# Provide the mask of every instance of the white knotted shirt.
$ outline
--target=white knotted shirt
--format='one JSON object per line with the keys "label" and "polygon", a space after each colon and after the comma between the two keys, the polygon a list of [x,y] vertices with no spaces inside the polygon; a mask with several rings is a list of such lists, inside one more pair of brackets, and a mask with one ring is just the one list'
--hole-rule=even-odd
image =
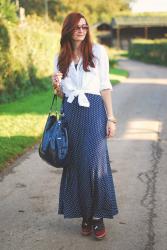
{"label": "white knotted shirt", "polygon": [[[95,68],[89,67],[87,68],[91,71],[85,72],[82,65],[82,60],[83,62],[82,56],[80,59],[77,66],[77,70],[75,67],[74,61],[71,62],[69,67],[69,71],[67,75],[64,79],[61,80],[61,86],[62,90],[66,97],[68,97],[67,102],[72,103],[75,97],[78,96],[78,102],[80,106],[88,107],[91,105],[90,104],[85,94],[86,93],[101,95],[100,92],[105,89],[108,89],[112,91],[112,86],[110,82],[109,75],[109,60],[106,49],[105,49],[103,45],[97,44],[93,44],[92,50],[95,57],[94,60],[93,60],[95,64]],[[54,59],[54,73],[57,73],[59,70],[57,65],[58,61],[58,55],[57,53]]]}

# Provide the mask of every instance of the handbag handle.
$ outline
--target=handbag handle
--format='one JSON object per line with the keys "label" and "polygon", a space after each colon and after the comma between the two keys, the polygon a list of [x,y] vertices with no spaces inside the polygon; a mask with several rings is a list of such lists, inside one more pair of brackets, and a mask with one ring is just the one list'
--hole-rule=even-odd
{"label": "handbag handle", "polygon": [[[58,112],[57,109],[57,95],[55,94],[53,94],[53,97],[52,102],[50,108],[49,115],[49,117],[52,111],[52,108],[55,100],[56,98],[56,114]],[[62,104],[60,112],[62,116],[64,113],[63,106]],[[63,101],[64,103],[64,99],[63,97]]]}

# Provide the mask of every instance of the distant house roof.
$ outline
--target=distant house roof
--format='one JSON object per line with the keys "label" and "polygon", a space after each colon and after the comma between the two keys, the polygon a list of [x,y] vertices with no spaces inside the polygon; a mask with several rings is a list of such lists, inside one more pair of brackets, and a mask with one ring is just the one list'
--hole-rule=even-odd
{"label": "distant house roof", "polygon": [[107,30],[111,30],[111,24],[110,23],[102,22],[97,22],[99,23],[95,23],[95,24],[91,26],[94,28],[98,30],[99,31]]}
{"label": "distant house roof", "polygon": [[161,26],[167,26],[167,16],[122,16],[118,17],[112,18],[111,26],[114,28],[123,27],[128,27],[126,26],[133,27],[137,27],[150,26],[154,27]]}
{"label": "distant house roof", "polygon": [[103,23],[105,22],[102,23],[97,26],[97,30],[101,31],[106,30],[111,30],[111,25],[107,23]]}

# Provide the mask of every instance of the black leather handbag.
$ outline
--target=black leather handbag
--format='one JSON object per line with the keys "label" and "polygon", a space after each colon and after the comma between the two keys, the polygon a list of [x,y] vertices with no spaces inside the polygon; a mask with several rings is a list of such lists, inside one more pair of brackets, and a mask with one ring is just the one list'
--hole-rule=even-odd
{"label": "black leather handbag", "polygon": [[[65,122],[64,115],[65,117],[63,106],[63,101],[59,114],[57,111],[57,95],[54,94],[52,102],[48,116],[45,126],[42,138],[42,140],[39,146],[39,156],[46,162],[50,165],[57,168],[62,168],[66,165],[67,161],[68,149],[68,139],[67,126],[67,122]],[[56,98],[56,114],[51,114],[55,98]],[[64,97],[63,100],[64,102]]]}

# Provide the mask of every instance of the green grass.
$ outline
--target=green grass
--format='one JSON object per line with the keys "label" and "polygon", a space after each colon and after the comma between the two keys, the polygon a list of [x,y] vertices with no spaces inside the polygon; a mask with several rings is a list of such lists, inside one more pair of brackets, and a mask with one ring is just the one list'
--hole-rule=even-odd
{"label": "green grass", "polygon": [[[0,107],[0,171],[4,168],[9,164],[14,161],[17,157],[23,154],[26,150],[30,148],[36,143],[40,141],[41,137],[52,100],[53,92],[51,89],[49,91],[34,93],[17,101],[6,104],[1,104]],[[110,71],[110,76],[112,85],[118,84],[122,78],[128,77],[128,72],[117,68],[111,68]],[[59,110],[62,101],[58,98],[58,108]]]}
{"label": "green grass", "polygon": [[110,68],[110,79],[113,86],[119,83],[121,82],[119,81],[121,81],[128,77],[128,71],[118,68]]}
{"label": "green grass", "polygon": [[106,48],[108,52],[109,57],[110,71],[110,78],[112,85],[115,85],[119,83],[123,80],[128,77],[128,72],[125,70],[118,68],[117,65],[118,60],[123,58],[127,57],[128,53],[128,51],[126,50],[119,50],[114,48],[110,48],[106,47]]}
{"label": "green grass", "polygon": [[119,76],[128,77],[128,71],[118,68],[112,68],[110,71],[111,74]]}
{"label": "green grass", "polygon": [[[41,92],[34,94],[28,96],[19,100],[8,104],[4,104],[0,105],[0,166],[0,170],[6,166],[8,162],[12,162],[15,158],[25,152],[29,148],[33,146],[34,144],[38,142],[41,137],[42,133],[50,107],[53,94],[51,90],[46,92]],[[58,99],[58,109],[61,103],[60,99]],[[55,104],[53,109],[55,111]]]}

